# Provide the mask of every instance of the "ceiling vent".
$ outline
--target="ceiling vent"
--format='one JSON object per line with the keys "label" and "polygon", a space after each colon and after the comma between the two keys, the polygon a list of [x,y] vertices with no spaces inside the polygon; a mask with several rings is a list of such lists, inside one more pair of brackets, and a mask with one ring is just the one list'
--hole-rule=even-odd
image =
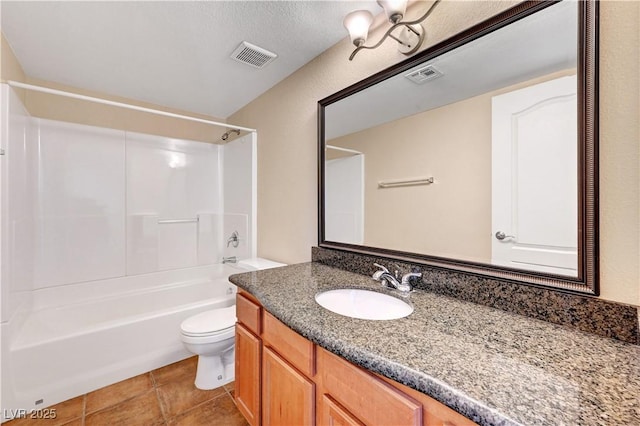
{"label": "ceiling vent", "polygon": [[264,49],[247,42],[243,41],[235,50],[231,55],[231,58],[239,62],[246,64],[255,68],[263,68],[275,59],[277,58],[277,54]]}
{"label": "ceiling vent", "polygon": [[432,65],[428,65],[424,67],[405,75],[405,77],[417,84],[421,84],[426,82],[437,78],[444,75]]}

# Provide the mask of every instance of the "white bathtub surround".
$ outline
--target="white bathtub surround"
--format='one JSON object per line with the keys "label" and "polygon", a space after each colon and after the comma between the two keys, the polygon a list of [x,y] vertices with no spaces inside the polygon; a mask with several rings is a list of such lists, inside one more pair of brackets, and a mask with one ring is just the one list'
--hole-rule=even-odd
{"label": "white bathtub surround", "polygon": [[[223,188],[225,212],[223,223],[223,244],[221,256],[225,257],[234,256],[239,259],[248,258],[253,258],[257,256],[257,216],[255,212],[257,196],[257,173],[251,171],[257,170],[257,138],[256,134],[250,134],[224,146],[223,157],[224,169]],[[227,246],[226,242],[235,230],[239,235],[239,247]],[[251,193],[251,198],[245,195]],[[245,161],[249,157],[251,161]]]}
{"label": "white bathtub surround", "polygon": [[[223,237],[224,243],[222,249],[222,256],[226,257],[230,257],[234,256],[238,259],[243,259],[251,257],[249,242],[249,237],[246,232],[249,228],[249,215],[243,214],[225,214],[224,217]],[[235,231],[237,235],[237,245],[229,241]]]}
{"label": "white bathtub surround", "polygon": [[[35,118],[31,118],[11,89],[3,85],[3,146],[6,151],[2,196],[7,210],[1,221],[6,226],[5,253],[11,264],[5,263],[11,286],[28,291],[48,287],[179,268],[185,268],[220,262],[229,229],[237,230],[242,237],[242,244],[234,255],[239,258],[255,256],[255,172],[256,136],[253,132],[224,146]],[[3,297],[4,307],[12,305]],[[3,296],[9,290],[3,286]]]}
{"label": "white bathtub surround", "polygon": [[255,255],[256,157],[256,133],[250,133],[223,146],[41,119],[30,116],[12,89],[2,83],[0,147],[6,152],[0,163],[0,316],[2,385],[0,407],[8,409],[39,409],[190,356],[180,339],[180,323],[188,317],[210,309],[232,306],[236,289],[227,282],[228,275],[238,272],[237,266],[219,264],[226,244],[225,219],[240,217],[242,222],[227,223],[245,237],[241,258]]}
{"label": "white bathtub surround", "polygon": [[159,270],[158,263],[158,215],[129,215],[127,218],[127,252],[126,271],[127,275],[133,275],[146,273]]}
{"label": "white bathtub surround", "polygon": [[38,175],[37,194],[33,194],[37,205],[35,281],[34,288],[40,288],[114,277],[125,275],[125,163],[125,132],[41,119],[34,119],[34,130],[38,135],[38,169],[27,171]]}
{"label": "white bathtub surround", "polygon": [[[200,224],[199,215],[218,215],[223,213],[222,162],[222,146],[126,132],[127,155],[126,159],[127,171],[126,194],[128,216],[158,216],[155,225],[148,219],[140,243],[136,238],[139,229],[126,231],[131,245],[127,247],[128,257],[127,270],[139,270],[142,265],[157,268],[143,272],[198,266],[200,262],[215,263],[221,241],[220,228],[212,225],[214,221]],[[147,241],[156,241],[155,247],[149,247]],[[245,192],[244,197],[249,198]]]}
{"label": "white bathtub surround", "polygon": [[270,269],[278,267],[285,266],[285,264],[267,259],[254,257],[250,258],[244,259],[238,262],[238,268],[245,270],[263,270]]}
{"label": "white bathtub surround", "polygon": [[199,265],[218,263],[220,260],[220,253],[225,243],[224,241],[225,235],[222,230],[223,228],[224,215],[218,214],[199,213],[197,216],[198,222],[198,232],[197,251],[198,257],[197,261]]}

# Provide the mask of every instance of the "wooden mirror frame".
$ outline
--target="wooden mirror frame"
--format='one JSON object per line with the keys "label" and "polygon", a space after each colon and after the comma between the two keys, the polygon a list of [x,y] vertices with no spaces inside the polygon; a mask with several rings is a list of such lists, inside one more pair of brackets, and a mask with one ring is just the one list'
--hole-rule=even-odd
{"label": "wooden mirror frame", "polygon": [[389,258],[422,265],[468,273],[486,277],[581,294],[598,295],[598,238],[599,234],[598,219],[598,64],[598,32],[599,6],[597,0],[578,1],[579,18],[578,23],[577,69],[578,75],[578,213],[578,277],[568,277],[429,255],[329,241],[325,241],[324,189],[325,167],[325,108],[329,105],[463,45],[552,5],[559,1],[536,0],[523,2],[448,39],[319,101],[318,106],[318,242],[320,247]]}

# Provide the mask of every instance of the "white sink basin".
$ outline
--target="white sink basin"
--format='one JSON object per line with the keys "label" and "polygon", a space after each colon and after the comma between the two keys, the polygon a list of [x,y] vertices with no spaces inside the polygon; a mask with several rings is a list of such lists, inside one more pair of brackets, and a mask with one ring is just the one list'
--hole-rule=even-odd
{"label": "white sink basin", "polygon": [[384,294],[372,291],[357,289],[338,289],[318,293],[315,297],[316,302],[325,308],[331,311],[345,316],[362,319],[375,320],[388,320],[402,318],[407,316],[413,312],[413,307],[407,303],[397,298]]}

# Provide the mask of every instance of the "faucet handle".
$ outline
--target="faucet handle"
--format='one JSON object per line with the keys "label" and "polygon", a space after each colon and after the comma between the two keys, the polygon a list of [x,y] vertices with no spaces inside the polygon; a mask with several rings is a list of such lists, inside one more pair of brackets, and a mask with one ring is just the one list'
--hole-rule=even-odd
{"label": "faucet handle", "polygon": [[383,271],[381,272],[389,273],[389,270],[385,267],[384,266],[377,263],[374,263],[374,267],[375,266],[381,269]]}
{"label": "faucet handle", "polygon": [[403,275],[401,283],[404,285],[410,285],[410,279],[415,277],[416,278],[420,278],[422,277],[422,273],[412,272],[404,275]]}
{"label": "faucet handle", "polygon": [[373,279],[377,281],[379,281],[381,280],[381,276],[386,273],[388,274],[389,272],[389,270],[385,267],[379,264],[375,263],[373,265],[381,269],[374,272],[372,276]]}
{"label": "faucet handle", "polygon": [[231,244],[235,248],[237,248],[239,244],[240,238],[239,240],[239,235],[237,231],[234,231],[231,235],[227,240],[227,246],[228,248]]}

